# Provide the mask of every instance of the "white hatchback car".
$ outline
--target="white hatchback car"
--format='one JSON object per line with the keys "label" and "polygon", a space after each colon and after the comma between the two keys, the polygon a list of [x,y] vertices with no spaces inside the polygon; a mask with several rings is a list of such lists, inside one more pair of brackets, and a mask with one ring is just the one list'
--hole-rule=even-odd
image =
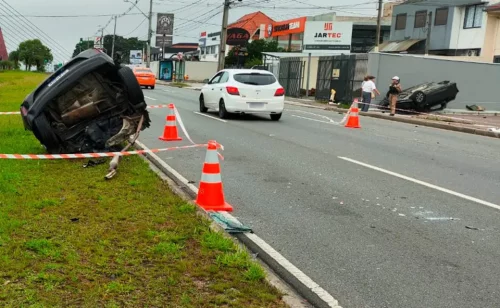
{"label": "white hatchback car", "polygon": [[277,121],[281,118],[284,108],[285,93],[284,89],[273,74],[265,70],[243,69],[226,69],[220,71],[203,86],[199,99],[200,108],[200,112],[205,112],[209,109],[219,111],[219,118],[225,118],[231,113],[269,114],[272,120]]}

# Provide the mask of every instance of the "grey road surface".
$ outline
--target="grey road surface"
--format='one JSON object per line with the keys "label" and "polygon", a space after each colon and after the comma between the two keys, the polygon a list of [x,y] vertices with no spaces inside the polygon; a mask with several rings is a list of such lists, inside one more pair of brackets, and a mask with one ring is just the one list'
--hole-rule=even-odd
{"label": "grey road surface", "polygon": [[[334,123],[343,117],[333,112],[288,106],[280,122],[273,122],[267,117],[249,116],[235,117],[222,123],[215,114],[197,115],[199,92],[159,86],[154,90],[144,90],[149,105],[175,103],[192,138],[199,143],[214,139],[223,144],[225,161],[221,162],[226,199],[235,209],[233,214],[337,299],[343,307],[479,307],[500,307],[499,283],[500,271],[500,212],[495,206],[500,203],[500,166],[498,162],[499,143],[496,139],[362,117],[360,130],[347,129]],[[163,153],[159,156],[185,177],[199,184],[205,149],[190,149]],[[152,127],[141,135],[141,141],[151,148],[163,147],[167,144],[158,140],[165,122],[166,109],[151,109]],[[168,144],[182,145],[190,143],[185,140]],[[410,177],[403,180],[399,175]]]}

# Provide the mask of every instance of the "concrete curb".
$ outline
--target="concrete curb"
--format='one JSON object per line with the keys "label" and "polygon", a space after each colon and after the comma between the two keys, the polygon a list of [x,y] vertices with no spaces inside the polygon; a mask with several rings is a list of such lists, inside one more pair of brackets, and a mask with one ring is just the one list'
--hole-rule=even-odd
{"label": "concrete curb", "polygon": [[[268,274],[266,280],[273,286],[284,294],[283,300],[290,308],[309,308],[313,307],[324,308],[328,308],[333,307],[340,308],[340,306],[330,306],[320,298],[307,286],[302,283],[291,273],[277,262],[249,238],[246,233],[237,234],[232,236],[216,223],[213,220],[205,211],[197,206],[193,201],[196,197],[196,194],[171,172],[159,161],[152,155],[148,153],[141,156],[149,162],[151,169],[156,173],[171,186],[173,192],[187,202],[196,206],[197,210],[197,214],[211,221],[211,228],[220,232],[244,249],[258,256],[257,260],[259,260]],[[139,149],[143,149],[139,141],[133,146]],[[304,304],[303,299],[307,301]]]}
{"label": "concrete curb", "polygon": [[[447,130],[477,135],[495,138],[500,138],[500,134],[484,130],[466,127],[455,126],[451,124],[440,123],[438,122],[430,122],[412,118],[392,117],[387,116],[380,114],[375,113],[359,112],[359,115],[391,121],[430,127]],[[311,105],[302,103],[292,102],[287,101],[286,103],[290,105],[324,110],[328,111],[332,111],[344,113],[347,113],[347,109],[337,108],[338,107],[328,106],[324,107]]]}

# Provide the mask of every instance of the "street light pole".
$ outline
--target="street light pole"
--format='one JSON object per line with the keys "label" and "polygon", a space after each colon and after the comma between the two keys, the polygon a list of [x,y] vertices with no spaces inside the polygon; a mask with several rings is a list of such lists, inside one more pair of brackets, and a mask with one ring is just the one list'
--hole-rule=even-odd
{"label": "street light pole", "polygon": [[114,30],[112,42],[112,46],[111,57],[114,57],[115,43],[116,30],[117,24],[117,16],[115,16],[114,19],[115,19],[114,24]]}
{"label": "street light pole", "polygon": [[375,52],[379,52],[379,48],[381,32],[381,23],[383,4],[383,0],[379,0],[378,5],[377,27],[376,32],[376,37]]}
{"label": "street light pole", "polygon": [[224,4],[222,25],[221,32],[220,38],[221,36],[219,51],[218,67],[218,71],[223,70],[225,65],[225,53],[227,36],[228,18],[229,12],[229,8],[231,3],[230,0],[225,0]]}
{"label": "street light pole", "polygon": [[152,14],[153,4],[153,0],[150,0],[149,17],[148,35],[147,36],[148,39],[147,44],[147,58],[146,67],[148,68],[150,67],[151,49],[151,45],[152,27]]}

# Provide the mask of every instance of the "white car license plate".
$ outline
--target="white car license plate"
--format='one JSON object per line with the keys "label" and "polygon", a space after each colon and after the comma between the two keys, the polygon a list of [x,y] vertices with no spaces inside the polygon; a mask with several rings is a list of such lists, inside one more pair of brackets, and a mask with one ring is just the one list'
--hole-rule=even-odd
{"label": "white car license plate", "polygon": [[264,108],[265,103],[261,102],[249,102],[248,105],[249,103],[249,108],[254,109],[260,109]]}

